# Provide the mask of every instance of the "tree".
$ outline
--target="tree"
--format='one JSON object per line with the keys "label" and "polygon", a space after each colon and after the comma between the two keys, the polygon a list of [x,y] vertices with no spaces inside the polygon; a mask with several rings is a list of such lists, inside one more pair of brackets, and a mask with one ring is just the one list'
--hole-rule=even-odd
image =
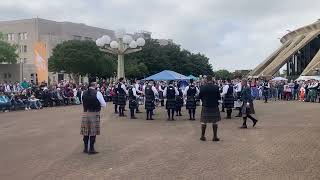
{"label": "tree", "polygon": [[221,80],[232,79],[233,78],[232,73],[227,70],[223,69],[221,70],[219,70],[214,72],[216,80],[217,78],[217,80]]}
{"label": "tree", "polygon": [[115,57],[107,55],[99,50],[95,43],[96,42],[88,41],[70,40],[72,41],[66,41],[62,43],[57,45],[53,50],[52,56],[49,59],[49,70],[53,72],[59,72],[63,71],[69,74],[78,75],[85,75],[101,77],[112,77],[116,70],[116,64]]}
{"label": "tree", "polygon": [[0,63],[6,63],[15,64],[17,61],[18,56],[16,52],[17,48],[17,46],[16,45],[12,45],[5,41],[4,40],[4,36],[1,32],[0,35]]}
{"label": "tree", "polygon": [[213,74],[212,66],[209,63],[209,58],[208,58],[202,54],[194,54],[186,50],[181,50],[181,47],[179,45],[171,43],[165,46],[161,46],[156,40],[146,40],[146,44],[143,48],[142,51],[126,56],[126,73],[127,77],[136,78],[140,78],[154,74],[164,70],[172,70],[185,75],[197,75],[195,76],[204,75],[208,75]]}

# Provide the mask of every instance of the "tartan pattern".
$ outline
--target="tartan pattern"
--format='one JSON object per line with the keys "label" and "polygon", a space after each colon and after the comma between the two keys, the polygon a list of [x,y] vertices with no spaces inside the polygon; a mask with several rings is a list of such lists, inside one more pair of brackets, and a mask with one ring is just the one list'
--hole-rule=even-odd
{"label": "tartan pattern", "polygon": [[86,136],[93,136],[100,135],[100,112],[83,112],[82,117],[81,125],[80,134]]}
{"label": "tartan pattern", "polygon": [[186,105],[186,109],[196,109],[196,98],[193,96],[188,96],[187,98]]}
{"label": "tartan pattern", "polygon": [[200,122],[205,123],[215,123],[221,120],[220,112],[219,107],[208,107],[202,106],[201,117]]}

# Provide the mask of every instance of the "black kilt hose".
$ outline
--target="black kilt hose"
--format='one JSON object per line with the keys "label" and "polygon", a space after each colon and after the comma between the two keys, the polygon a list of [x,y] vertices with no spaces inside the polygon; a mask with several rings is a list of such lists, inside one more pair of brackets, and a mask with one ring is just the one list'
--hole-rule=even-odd
{"label": "black kilt hose", "polygon": [[200,122],[205,123],[215,123],[221,120],[220,112],[219,107],[210,107],[202,106],[201,117]]}
{"label": "black kilt hose", "polygon": [[175,109],[176,105],[176,99],[174,98],[169,98],[171,99],[167,99],[166,104],[166,109]]}
{"label": "black kilt hose", "polygon": [[196,109],[196,100],[195,96],[188,96],[187,98],[186,105],[186,109]]}

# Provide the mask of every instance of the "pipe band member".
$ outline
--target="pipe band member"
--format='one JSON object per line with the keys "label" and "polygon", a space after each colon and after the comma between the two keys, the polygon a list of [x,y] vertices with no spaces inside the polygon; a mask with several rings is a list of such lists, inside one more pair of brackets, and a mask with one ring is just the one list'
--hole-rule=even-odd
{"label": "pipe band member", "polygon": [[213,141],[218,141],[220,140],[217,135],[217,132],[218,126],[216,123],[221,120],[221,118],[219,108],[219,101],[221,98],[220,91],[219,93],[219,88],[214,82],[212,76],[207,76],[206,81],[206,85],[205,85],[200,88],[200,92],[199,97],[200,98],[202,102],[201,121],[201,136],[200,140],[202,141],[206,141],[205,133],[207,125],[207,123],[212,123],[213,133]]}
{"label": "pipe band member", "polygon": [[186,106],[187,111],[188,109],[189,115],[189,120],[195,120],[196,104],[196,98],[199,94],[200,91],[199,90],[194,84],[194,80],[192,78],[190,81],[190,85],[187,86],[183,95],[187,97]]}
{"label": "pipe band member", "polygon": [[242,107],[243,121],[243,125],[240,127],[246,129],[247,127],[247,123],[246,125],[247,118],[251,119],[253,122],[253,127],[255,127],[255,126],[258,121],[258,120],[254,118],[251,114],[255,114],[255,112],[252,95],[251,94],[251,88],[248,86],[247,81],[248,80],[242,80],[242,84],[241,99],[243,103]]}
{"label": "pipe band member", "polygon": [[177,88],[175,87],[174,86],[174,81],[170,81],[169,84],[169,86],[164,89],[164,95],[167,99],[166,103],[166,107],[168,115],[168,120],[174,121],[175,106],[176,101],[175,97],[179,95],[179,92]]}
{"label": "pipe band member", "polygon": [[[106,107],[106,103],[101,93],[101,92],[96,90],[96,82],[91,82],[90,85],[89,89],[84,92],[82,97],[83,103],[83,112],[82,117],[80,134],[83,135],[84,148],[83,153],[95,154],[99,152],[95,151],[94,145],[96,140],[96,136],[101,134],[100,133],[100,115],[101,107]],[[89,151],[88,148],[88,144],[89,146]]]}
{"label": "pipe band member", "polygon": [[152,116],[153,116],[153,111],[155,108],[155,97],[158,96],[158,93],[155,87],[154,86],[154,81],[152,80],[150,80],[145,87],[144,93],[145,95],[145,108],[147,113],[147,117],[146,120],[154,120]]}
{"label": "pipe band member", "polygon": [[119,117],[125,117],[124,110],[125,110],[126,102],[126,97],[128,94],[128,92],[124,83],[124,78],[120,78],[119,81],[117,88],[118,99],[117,103],[119,107]]}
{"label": "pipe band member", "polygon": [[223,102],[224,106],[226,109],[227,117],[225,118],[230,119],[231,119],[232,112],[232,108],[234,108],[234,101],[235,99],[233,93],[234,95],[234,89],[230,79],[227,79],[226,82],[225,87],[224,85],[223,90],[221,94],[221,95],[223,98]]}

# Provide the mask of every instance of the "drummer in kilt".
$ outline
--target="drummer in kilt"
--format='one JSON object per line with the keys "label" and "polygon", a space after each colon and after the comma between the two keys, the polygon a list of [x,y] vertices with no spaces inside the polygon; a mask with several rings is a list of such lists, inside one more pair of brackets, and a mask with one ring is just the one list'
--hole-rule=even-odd
{"label": "drummer in kilt", "polygon": [[150,80],[145,87],[144,93],[145,95],[145,107],[147,115],[146,121],[147,120],[154,120],[152,116],[153,116],[153,111],[155,108],[155,97],[158,96],[158,93],[155,87],[154,86],[154,82],[151,80]]}
{"label": "drummer in kilt", "polygon": [[196,104],[196,96],[199,95],[199,89],[193,84],[194,80],[192,78],[190,81],[190,85],[187,86],[183,95],[187,97],[186,108],[188,110],[189,114],[189,120],[195,120]]}
{"label": "drummer in kilt", "polygon": [[200,88],[200,92],[199,97],[200,98],[202,102],[201,121],[201,136],[200,140],[202,141],[206,141],[205,133],[207,125],[207,123],[212,123],[213,133],[213,141],[217,141],[221,140],[217,137],[217,132],[218,126],[216,123],[221,120],[221,118],[219,108],[219,101],[221,98],[220,91],[219,93],[219,88],[216,84],[215,86],[212,76],[207,76],[206,81],[206,85],[205,85]]}
{"label": "drummer in kilt", "polygon": [[174,120],[174,116],[176,101],[176,96],[180,95],[179,94],[179,92],[176,87],[173,86],[174,81],[170,81],[169,84],[169,86],[165,88],[164,93],[164,95],[167,99],[166,103],[166,107],[168,115],[168,120]]}
{"label": "drummer in kilt", "polygon": [[159,87],[159,97],[161,104],[162,108],[164,105],[164,97],[163,93],[165,88],[165,83],[162,81]]}
{"label": "drummer in kilt", "polygon": [[221,97],[223,97],[223,102],[224,106],[227,110],[226,111],[227,115],[226,119],[231,119],[232,109],[233,107],[234,109],[234,89],[230,79],[227,79],[226,83],[223,88],[223,90],[221,94]]}
{"label": "drummer in kilt", "polygon": [[138,119],[135,116],[135,110],[137,109],[138,103],[137,103],[139,96],[137,95],[137,91],[134,85],[135,84],[131,84],[129,87],[128,94],[129,98],[129,102],[130,116],[131,119]]}
{"label": "drummer in kilt", "polygon": [[124,78],[120,78],[119,81],[117,88],[117,96],[118,94],[117,100],[117,104],[119,107],[119,116],[121,117],[125,117],[124,110],[125,110],[126,102],[126,97],[128,93],[126,89],[126,86],[124,84]]}
{"label": "drummer in kilt", "polygon": [[[95,151],[94,145],[96,140],[96,136],[101,134],[100,133],[100,115],[101,107],[105,107],[106,103],[101,93],[102,92],[97,91],[96,88],[96,83],[91,81],[89,89],[84,92],[82,97],[83,101],[83,111],[81,125],[80,134],[83,135],[84,148],[83,153],[95,154],[99,152]],[[89,151],[88,148],[88,144],[89,146]]]}
{"label": "drummer in kilt", "polygon": [[183,99],[183,93],[181,89],[179,87],[180,87],[180,83],[178,83],[178,87],[177,87],[179,93],[176,97],[176,105],[175,103],[176,111],[176,116],[182,116],[181,112],[181,108],[182,108],[184,102]]}
{"label": "drummer in kilt", "polygon": [[251,88],[248,86],[247,81],[248,80],[242,80],[242,84],[241,99],[243,103],[242,107],[243,121],[243,125],[240,127],[246,129],[247,127],[247,123],[246,125],[247,118],[251,119],[253,122],[253,127],[255,127],[255,126],[258,121],[258,120],[254,118],[251,114],[255,114],[255,111],[253,102],[253,98],[251,94]]}

